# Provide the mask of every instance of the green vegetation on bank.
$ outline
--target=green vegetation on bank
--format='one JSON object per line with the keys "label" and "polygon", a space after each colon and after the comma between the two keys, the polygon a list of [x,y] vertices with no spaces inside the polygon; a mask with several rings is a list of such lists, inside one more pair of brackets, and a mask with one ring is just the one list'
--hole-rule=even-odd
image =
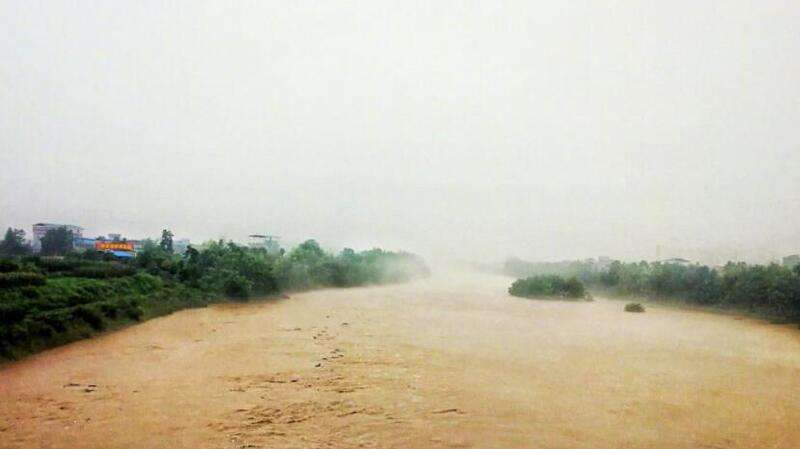
{"label": "green vegetation on bank", "polygon": [[3,239],[0,243],[0,257],[9,257],[26,255],[31,253],[32,249],[25,241],[25,234],[24,230],[20,229],[7,228]]}
{"label": "green vegetation on bank", "polygon": [[747,312],[782,320],[800,320],[800,266],[788,267],[777,264],[757,265],[730,262],[723,267],[714,268],[698,264],[659,262],[650,263],[646,262],[628,263],[613,261],[603,264],[593,260],[549,263],[535,263],[522,261],[518,259],[508,259],[503,270],[508,274],[519,277],[546,274],[577,278],[590,288],[602,289],[614,295],[647,297],[652,300],[680,301],[688,304]]}
{"label": "green vegetation on bank", "polygon": [[514,296],[530,298],[555,298],[575,300],[584,299],[586,295],[585,289],[583,283],[575,277],[565,279],[559,276],[553,275],[535,275],[523,279],[519,279],[514,282],[509,289],[509,293]]}
{"label": "green vegetation on bank", "polygon": [[342,287],[403,281],[428,274],[428,270],[421,258],[412,254],[375,249],[361,252],[346,249],[335,255],[322,250],[315,240],[306,241],[287,253],[275,254],[222,241],[208,243],[201,249],[190,248],[184,255],[173,254],[170,242],[171,234],[164,233],[161,242],[149,242],[131,262],[117,262],[105,254],[92,251],[60,257],[21,256],[0,260],[0,360],[15,359],[51,347],[90,336],[98,332],[190,307],[197,307],[230,299],[241,301],[255,295],[274,295],[282,292],[331,287]]}

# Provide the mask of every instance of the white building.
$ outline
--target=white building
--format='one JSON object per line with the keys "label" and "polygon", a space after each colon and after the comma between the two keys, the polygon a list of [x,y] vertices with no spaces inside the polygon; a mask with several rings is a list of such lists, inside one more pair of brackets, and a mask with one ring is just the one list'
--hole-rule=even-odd
{"label": "white building", "polygon": [[65,228],[73,233],[73,238],[83,238],[82,234],[83,228],[79,226],[65,224],[43,223],[37,223],[32,226],[32,247],[34,252],[39,252],[41,249],[41,240],[49,230],[53,230],[61,228]]}

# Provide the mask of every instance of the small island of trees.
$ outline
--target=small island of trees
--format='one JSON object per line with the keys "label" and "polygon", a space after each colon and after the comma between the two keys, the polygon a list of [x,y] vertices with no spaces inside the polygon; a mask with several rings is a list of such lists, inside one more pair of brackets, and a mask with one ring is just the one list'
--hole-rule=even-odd
{"label": "small island of trees", "polygon": [[566,279],[556,275],[536,275],[525,278],[516,280],[509,289],[509,293],[514,296],[529,298],[563,299],[574,300],[582,300],[586,298],[586,291],[582,282],[575,277]]}

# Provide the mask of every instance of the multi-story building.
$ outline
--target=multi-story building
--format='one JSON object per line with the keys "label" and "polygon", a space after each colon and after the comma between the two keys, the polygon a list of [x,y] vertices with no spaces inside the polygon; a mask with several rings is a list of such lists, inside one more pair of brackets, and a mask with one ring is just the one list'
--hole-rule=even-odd
{"label": "multi-story building", "polygon": [[281,249],[278,236],[270,235],[254,234],[249,236],[250,240],[248,244],[249,248],[260,249],[264,249],[271,254],[275,254],[279,253]]}
{"label": "multi-story building", "polygon": [[32,226],[32,247],[34,252],[39,252],[41,249],[41,240],[48,231],[58,229],[63,227],[72,232],[74,238],[82,238],[83,228],[79,226],[66,224],[44,223],[37,223]]}

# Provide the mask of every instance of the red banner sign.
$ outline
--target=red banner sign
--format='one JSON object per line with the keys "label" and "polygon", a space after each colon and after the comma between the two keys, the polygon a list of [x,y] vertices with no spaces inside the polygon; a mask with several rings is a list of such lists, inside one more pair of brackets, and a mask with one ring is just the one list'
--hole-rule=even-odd
{"label": "red banner sign", "polygon": [[129,251],[133,251],[134,247],[132,243],[124,242],[107,242],[95,241],[95,249],[99,251],[112,250]]}

